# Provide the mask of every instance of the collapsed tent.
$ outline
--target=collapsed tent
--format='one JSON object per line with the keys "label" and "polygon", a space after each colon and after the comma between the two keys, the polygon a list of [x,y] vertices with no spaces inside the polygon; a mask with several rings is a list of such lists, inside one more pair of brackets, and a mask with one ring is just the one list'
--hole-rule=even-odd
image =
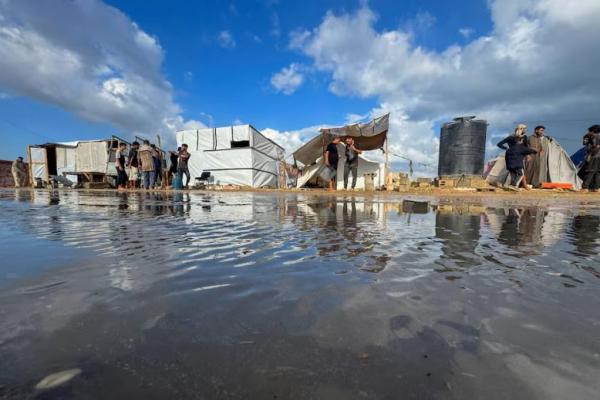
{"label": "collapsed tent", "polygon": [[341,127],[325,128],[321,129],[319,134],[312,139],[293,153],[294,159],[307,166],[316,162],[318,158],[322,156],[326,147],[331,141],[333,137],[338,136],[342,138],[349,137],[353,138],[358,148],[365,151],[383,149],[387,136],[389,125],[389,114],[376,118],[365,124],[352,124]]}
{"label": "collapsed tent", "polygon": [[187,144],[191,157],[188,164],[192,182],[204,172],[209,172],[215,184],[223,185],[230,184],[257,188],[260,187],[279,188],[279,175],[283,170],[284,149],[273,141],[267,138],[250,125],[239,125],[226,127],[179,131],[176,133],[177,145]]}
{"label": "collapsed tent", "polygon": [[[389,123],[389,114],[376,118],[365,124],[352,124],[341,127],[323,128],[318,135],[296,150],[293,154],[294,160],[304,164],[301,175],[297,178],[296,187],[315,186],[325,187],[329,184],[319,176],[324,169],[323,156],[326,147],[335,136],[342,138],[353,137],[357,147],[364,151],[383,149],[386,142]],[[371,161],[360,155],[357,176],[356,189],[378,188],[384,185],[385,177],[385,165]],[[345,145],[338,144],[338,152],[340,156],[337,172],[337,189],[343,189],[344,157]],[[349,178],[351,184],[352,177]]]}
{"label": "collapsed tent", "polygon": [[[380,188],[385,182],[385,164],[370,161],[359,154],[358,164],[356,189]],[[296,184],[297,189],[307,186],[327,187],[329,183],[322,179],[320,175],[325,167],[322,156],[317,161],[317,162],[303,169],[301,176],[298,177]],[[337,172],[337,190],[343,190],[344,167],[345,161],[343,156],[339,158]],[[338,145],[338,152],[343,155],[344,149],[344,145]],[[352,179],[352,175],[350,175],[348,184],[351,185]]]}
{"label": "collapsed tent", "polygon": [[[573,189],[577,190],[581,189],[581,180],[577,175],[577,169],[572,160],[556,140],[548,142],[547,167],[549,182],[560,183],[567,183],[571,184]],[[485,181],[494,186],[503,186],[508,185],[510,178],[505,164],[504,153],[495,158],[488,163],[491,167]]]}

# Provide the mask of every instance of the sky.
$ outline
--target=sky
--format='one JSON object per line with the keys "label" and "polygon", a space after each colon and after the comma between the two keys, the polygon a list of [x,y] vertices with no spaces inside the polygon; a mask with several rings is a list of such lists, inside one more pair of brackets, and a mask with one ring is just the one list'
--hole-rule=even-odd
{"label": "sky", "polygon": [[[27,144],[107,137],[114,134],[128,139],[138,135],[153,139],[159,133],[163,142],[173,146],[175,130],[249,123],[284,146],[289,153],[318,132],[319,127],[343,125],[390,113],[389,152],[413,159],[418,175],[436,174],[440,124],[460,115],[475,115],[488,121],[488,157],[496,152],[494,145],[520,121],[532,128],[541,123],[570,153],[576,150],[587,127],[600,121],[600,74],[596,71],[600,61],[600,29],[595,28],[600,18],[600,0],[469,0],[454,3],[443,0],[302,1],[272,0],[197,1],[115,0],[0,0],[0,160],[24,155]],[[407,170],[406,161],[392,155],[392,169]],[[381,151],[366,153],[369,159],[383,160]]]}

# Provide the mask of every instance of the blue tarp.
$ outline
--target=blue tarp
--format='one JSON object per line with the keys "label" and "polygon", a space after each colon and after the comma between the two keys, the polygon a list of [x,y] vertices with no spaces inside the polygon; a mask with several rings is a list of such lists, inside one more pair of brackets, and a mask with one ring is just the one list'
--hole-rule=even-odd
{"label": "blue tarp", "polygon": [[582,162],[583,162],[585,155],[585,149],[583,146],[582,148],[570,156],[570,157],[573,162],[575,166],[579,167]]}

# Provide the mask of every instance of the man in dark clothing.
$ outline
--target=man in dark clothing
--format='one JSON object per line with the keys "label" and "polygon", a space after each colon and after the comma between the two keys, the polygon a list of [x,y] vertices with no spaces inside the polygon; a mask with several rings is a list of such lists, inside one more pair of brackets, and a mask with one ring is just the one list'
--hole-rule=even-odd
{"label": "man in dark clothing", "polygon": [[506,167],[510,174],[511,178],[509,189],[514,190],[519,190],[519,186],[523,178],[524,160],[525,156],[538,153],[537,151],[528,147],[521,143],[516,143],[506,151],[505,156]]}
{"label": "man in dark clothing", "polygon": [[117,189],[122,190],[126,189],[127,181],[128,177],[125,171],[125,159],[126,145],[124,142],[120,142],[116,155],[115,165],[117,172]]}
{"label": "man in dark clothing", "polygon": [[580,169],[579,174],[583,181],[582,185],[583,191],[597,191],[600,187],[600,125],[594,125],[589,128],[587,133],[583,136],[583,143],[586,153],[583,165]]}
{"label": "man in dark clothing", "polygon": [[356,185],[358,170],[359,155],[363,152],[357,148],[352,137],[347,137],[345,141],[346,143],[345,153],[346,159],[344,169],[344,190],[347,190],[349,175],[351,171],[353,176],[352,182],[351,189],[354,190]]}
{"label": "man in dark clothing", "polygon": [[184,186],[187,189],[191,178],[188,166],[188,162],[191,156],[187,149],[188,149],[188,144],[182,144],[181,149],[179,153],[177,168],[177,172],[183,183],[183,176],[184,174],[187,178],[186,182]]}
{"label": "man in dark clothing", "polygon": [[178,147],[176,152],[171,151],[170,154],[170,158],[169,179],[169,185],[170,183],[171,185],[173,176],[177,173],[177,167],[178,163],[179,153],[181,151],[181,147]]}
{"label": "man in dark clothing", "polygon": [[128,156],[128,162],[127,166],[129,170],[129,186],[131,189],[136,188],[139,172],[139,161],[138,157],[139,143],[140,142],[134,141],[131,146]]}
{"label": "man in dark clothing", "polygon": [[337,186],[337,172],[339,157],[338,153],[337,146],[340,142],[340,138],[336,136],[333,138],[332,142],[327,145],[324,155],[324,162],[326,166],[335,171],[335,175],[329,182],[329,190],[334,190]]}

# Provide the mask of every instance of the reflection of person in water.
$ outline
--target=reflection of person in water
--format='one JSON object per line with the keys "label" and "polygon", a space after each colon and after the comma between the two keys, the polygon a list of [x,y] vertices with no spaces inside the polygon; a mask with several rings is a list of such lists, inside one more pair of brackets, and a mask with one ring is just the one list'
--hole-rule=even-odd
{"label": "reflection of person in water", "polygon": [[571,227],[572,237],[572,243],[575,247],[579,255],[596,256],[600,247],[598,244],[600,237],[600,216],[596,215],[578,215],[573,218]]}
{"label": "reflection of person in water", "polygon": [[501,230],[498,237],[499,242],[514,247],[533,244],[541,244],[542,240],[542,231],[544,220],[547,214],[545,210],[538,208],[513,208],[508,210],[508,214],[502,224]]}

